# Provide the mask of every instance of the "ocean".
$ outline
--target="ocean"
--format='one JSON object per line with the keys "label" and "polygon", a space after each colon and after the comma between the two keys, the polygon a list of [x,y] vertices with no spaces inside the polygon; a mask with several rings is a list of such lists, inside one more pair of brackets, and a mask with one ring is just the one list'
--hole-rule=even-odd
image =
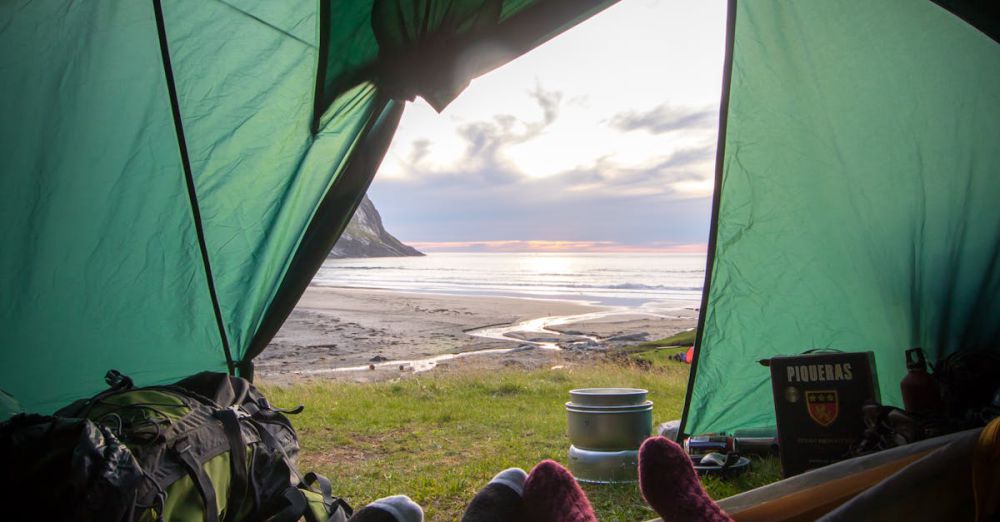
{"label": "ocean", "polygon": [[706,258],[704,254],[594,253],[431,253],[424,257],[345,259],[327,259],[313,280],[313,285],[374,288],[420,293],[572,300],[604,305],[633,307],[648,304],[670,304],[676,306],[700,306]]}

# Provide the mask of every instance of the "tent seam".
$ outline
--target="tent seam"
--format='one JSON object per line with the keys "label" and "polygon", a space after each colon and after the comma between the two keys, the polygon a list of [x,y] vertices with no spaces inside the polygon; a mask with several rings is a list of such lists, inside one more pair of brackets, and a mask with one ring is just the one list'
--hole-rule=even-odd
{"label": "tent seam", "polygon": [[170,101],[178,148],[192,212],[192,219],[195,229],[211,301],[224,352],[229,373],[235,375],[235,367],[216,289],[200,211],[199,203],[188,152],[172,68],[161,0],[153,0],[154,13],[156,21],[162,63]]}
{"label": "tent seam", "polygon": [[319,5],[318,10],[319,20],[317,48],[317,65],[316,80],[313,104],[313,114],[310,129],[313,136],[319,133],[322,116],[326,109],[325,96],[326,80],[329,55],[330,9],[328,0],[317,0]]}
{"label": "tent seam", "polygon": [[726,137],[732,77],[737,0],[728,0],[725,56],[723,72],[722,91],[719,113],[719,130],[717,148],[712,213],[702,298],[689,377],[681,419],[676,438],[679,443],[684,438],[689,416],[692,397],[701,352],[713,271],[716,256],[719,215],[720,211]]}

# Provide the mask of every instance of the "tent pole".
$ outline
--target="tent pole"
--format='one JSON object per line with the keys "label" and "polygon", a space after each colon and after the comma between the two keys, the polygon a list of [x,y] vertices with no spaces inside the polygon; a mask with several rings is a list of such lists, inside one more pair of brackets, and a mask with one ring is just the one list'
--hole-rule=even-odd
{"label": "tent pole", "polygon": [[233,360],[217,294],[204,232],[198,199],[187,147],[170,57],[168,40],[166,32],[161,0],[153,0],[161,57],[170,100],[178,147],[182,162],[191,209],[205,274],[215,317],[229,373],[235,375],[236,367]]}
{"label": "tent pole", "polygon": [[719,124],[711,221],[703,290],[692,360],[681,420],[677,435],[677,442],[681,442],[685,436],[691,402],[703,340],[707,309],[717,246],[718,224],[724,165],[726,134],[730,97],[733,62],[733,56],[737,0],[729,0],[727,8],[726,41],[721,99],[719,111]]}

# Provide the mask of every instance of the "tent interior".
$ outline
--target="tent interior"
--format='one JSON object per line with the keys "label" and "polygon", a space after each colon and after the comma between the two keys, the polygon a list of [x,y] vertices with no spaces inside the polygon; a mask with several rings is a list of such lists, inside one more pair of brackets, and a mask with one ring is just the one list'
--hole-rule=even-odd
{"label": "tent interior", "polygon": [[[477,77],[532,49],[613,4],[615,0],[283,0],[153,0],[145,2],[6,2],[0,5],[0,187],[3,248],[0,252],[0,385],[29,411],[46,412],[102,389],[104,371],[113,366],[143,385],[171,382],[208,369],[253,378],[253,362],[281,326],[360,203],[393,136],[406,102],[420,96],[440,111]],[[772,2],[731,0],[708,263],[695,354],[680,432],[705,433],[774,425],[769,374],[756,361],[817,348],[874,352],[883,401],[899,406],[905,349],[921,345],[936,361],[963,350],[1000,351],[1000,43],[1000,15],[995,3],[969,0]]]}

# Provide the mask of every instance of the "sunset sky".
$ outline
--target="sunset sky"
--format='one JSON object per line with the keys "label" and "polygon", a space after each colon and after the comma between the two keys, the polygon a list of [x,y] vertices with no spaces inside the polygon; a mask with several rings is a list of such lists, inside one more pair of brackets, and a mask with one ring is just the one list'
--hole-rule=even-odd
{"label": "sunset sky", "polygon": [[477,80],[440,115],[420,99],[408,105],[398,132],[369,192],[391,234],[425,251],[704,251],[708,233],[724,43],[725,5],[723,1],[625,0],[515,61]]}

